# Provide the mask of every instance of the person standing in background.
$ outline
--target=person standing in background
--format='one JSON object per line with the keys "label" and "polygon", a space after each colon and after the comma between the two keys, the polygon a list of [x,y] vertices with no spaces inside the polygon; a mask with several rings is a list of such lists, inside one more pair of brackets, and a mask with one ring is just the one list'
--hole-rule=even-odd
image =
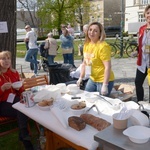
{"label": "person standing in background", "polygon": [[[29,50],[28,43],[30,42],[26,41],[25,43],[26,47],[27,52]],[[30,63],[30,69],[33,70],[34,70],[34,64]],[[31,58],[32,58],[32,57],[31,56]]]}
{"label": "person standing in background", "polygon": [[39,62],[37,60],[38,49],[37,42],[37,36],[33,30],[32,32],[30,25],[26,25],[25,28],[25,29],[27,33],[26,34],[26,38],[25,36],[24,42],[27,42],[28,40],[28,45],[29,49],[26,54],[25,57],[25,61],[29,62],[34,64],[34,72],[35,76],[37,75],[38,65]]}
{"label": "person standing in background", "polygon": [[[82,40],[82,45],[81,43],[78,47],[79,51],[78,55],[81,56],[83,56],[83,50],[84,42]],[[86,39],[88,27],[90,25],[86,24],[83,26],[83,32]],[[83,57],[82,60],[83,62]]]}
{"label": "person standing in background", "polygon": [[144,15],[146,20],[146,24],[140,27],[139,31],[138,46],[138,52],[137,63],[137,67],[135,81],[136,93],[138,103],[139,102],[144,100],[144,91],[143,84],[146,77],[148,73],[147,72],[150,67],[150,58],[149,60],[150,54],[150,5],[149,5],[145,8]]}
{"label": "person standing in background", "polygon": [[72,28],[70,22],[67,27],[67,29],[70,35],[74,37],[74,29]]}
{"label": "person standing in background", "polygon": [[[67,29],[70,35],[74,38],[74,29],[71,25],[70,22],[67,27]],[[74,47],[73,45],[73,67],[77,68],[76,67],[74,63],[74,56],[75,52]]]}
{"label": "person standing in background", "polygon": [[94,22],[89,25],[86,38],[85,41],[83,53],[84,59],[82,65],[80,77],[77,82],[77,84],[79,87],[81,83],[83,78],[84,78],[85,74],[90,74],[90,76],[85,88],[85,91],[92,92],[98,92],[102,95],[109,96],[113,87],[114,83],[114,74],[112,70],[111,69],[111,47],[104,41],[106,36],[103,26],[99,23],[98,22]]}
{"label": "person standing in background", "polygon": [[50,31],[50,34],[49,32],[47,36],[49,37],[45,40],[45,44],[44,49],[48,49],[48,57],[47,55],[48,63],[49,65],[54,64],[54,58],[56,57],[57,53],[58,46],[57,43],[56,39],[53,38],[53,35]]}
{"label": "person standing in background", "polygon": [[73,54],[73,42],[74,38],[70,35],[67,29],[67,26],[65,25],[61,25],[62,35],[61,34],[60,39],[62,43],[61,42],[61,47],[63,55],[64,63],[68,64],[66,63],[74,65]]}

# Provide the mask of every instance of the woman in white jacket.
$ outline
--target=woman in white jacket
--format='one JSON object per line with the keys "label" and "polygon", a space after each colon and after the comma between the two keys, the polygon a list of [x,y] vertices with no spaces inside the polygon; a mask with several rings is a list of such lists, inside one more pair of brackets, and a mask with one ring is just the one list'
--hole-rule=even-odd
{"label": "woman in white jacket", "polygon": [[57,43],[56,39],[53,38],[53,35],[50,31],[50,34],[49,32],[47,36],[49,37],[45,40],[45,44],[44,48],[47,49],[48,49],[48,57],[47,55],[48,63],[49,65],[54,64],[54,58],[56,57],[57,53],[58,46]]}

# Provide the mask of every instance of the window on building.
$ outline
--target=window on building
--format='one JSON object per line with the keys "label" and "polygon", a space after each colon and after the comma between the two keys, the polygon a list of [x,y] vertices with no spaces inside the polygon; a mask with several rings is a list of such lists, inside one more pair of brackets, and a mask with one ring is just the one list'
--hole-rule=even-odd
{"label": "window on building", "polygon": [[145,5],[150,3],[150,0],[141,0],[141,4]]}
{"label": "window on building", "polygon": [[138,16],[138,21],[141,22],[145,22],[145,18],[143,14],[144,13],[139,13]]}

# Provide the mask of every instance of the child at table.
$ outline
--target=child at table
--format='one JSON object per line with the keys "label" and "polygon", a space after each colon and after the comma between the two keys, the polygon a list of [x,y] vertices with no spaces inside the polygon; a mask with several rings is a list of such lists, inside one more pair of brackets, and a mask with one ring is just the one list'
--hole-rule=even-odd
{"label": "child at table", "polygon": [[19,74],[16,70],[11,67],[11,53],[8,51],[3,51],[1,52],[0,53],[0,116],[3,117],[16,117],[18,122],[19,130],[19,138],[23,143],[26,150],[33,150],[33,148],[32,144],[30,140],[29,133],[27,127],[27,123],[28,117],[22,113],[16,110],[12,107],[12,105],[20,101],[20,98],[21,94],[24,90],[23,86],[18,89],[16,89],[12,88],[12,83],[13,83],[20,80],[20,78]]}

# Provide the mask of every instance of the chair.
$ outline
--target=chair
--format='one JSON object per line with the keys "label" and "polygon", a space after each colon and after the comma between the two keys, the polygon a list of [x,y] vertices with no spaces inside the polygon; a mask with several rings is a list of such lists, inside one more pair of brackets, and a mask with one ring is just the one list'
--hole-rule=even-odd
{"label": "chair", "polygon": [[[48,79],[46,75],[42,75],[37,77],[32,78],[28,78],[24,79],[24,81],[23,85],[25,89],[25,90],[29,90],[31,88],[35,86],[41,85],[45,85],[48,84]],[[6,117],[0,117],[0,129],[1,127],[1,126],[5,126],[13,123],[17,123],[17,119],[16,118]],[[5,135],[9,134],[18,130],[18,126],[16,126],[10,129],[4,130],[6,131],[0,131],[0,137],[1,137]],[[38,133],[40,133],[39,125],[35,122],[35,125],[37,129]],[[28,126],[29,130],[29,131],[31,135],[29,124]]]}
{"label": "chair", "polygon": [[[17,121],[17,119],[16,118],[6,117],[0,117],[0,129],[2,125],[3,126],[4,126],[8,124],[16,123]],[[8,129],[4,131],[0,131],[0,137],[1,137],[8,134],[12,133],[18,130],[18,126],[15,126],[15,127],[8,130]]]}
{"label": "chair", "polygon": [[38,76],[33,78],[25,78],[23,84],[25,90],[30,90],[32,87],[42,85],[48,85],[48,79],[46,75],[40,75],[42,76]]}

